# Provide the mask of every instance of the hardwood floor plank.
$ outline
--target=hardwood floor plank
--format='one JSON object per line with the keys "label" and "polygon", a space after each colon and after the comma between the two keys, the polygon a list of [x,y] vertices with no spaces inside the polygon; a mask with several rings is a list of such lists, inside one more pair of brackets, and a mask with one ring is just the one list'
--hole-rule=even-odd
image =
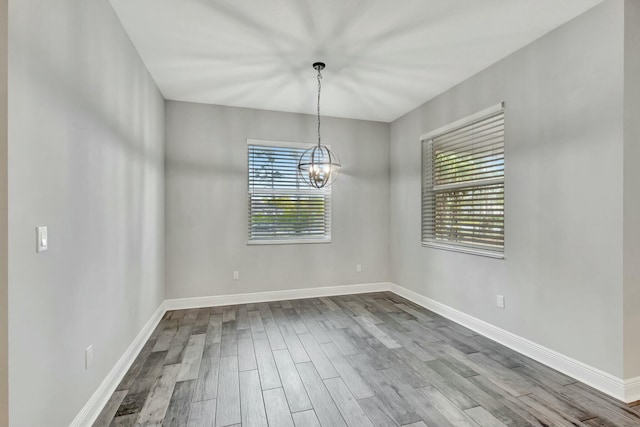
{"label": "hardwood floor plank", "polygon": [[503,389],[508,391],[515,397],[523,396],[534,392],[534,386],[525,379],[512,370],[503,366],[481,353],[475,353],[467,355],[474,363],[471,365],[476,372],[477,371]]}
{"label": "hardwood floor plank", "polygon": [[294,308],[288,308],[283,310],[288,318],[291,325],[296,333],[297,334],[307,333],[310,331],[297,313]]}
{"label": "hardwood floor plank", "polygon": [[409,314],[419,321],[426,325],[434,320],[432,316],[424,312],[424,310],[417,310],[405,304],[396,304],[397,308]]}
{"label": "hardwood floor plank", "polygon": [[238,307],[236,318],[236,330],[250,330],[250,323],[248,315],[248,310],[246,305],[242,305]]}
{"label": "hardwood floor plank", "polygon": [[[407,403],[399,393],[399,385],[398,380],[387,373],[388,369],[368,373],[369,375],[365,379],[375,391],[383,406],[385,411],[397,424],[401,425],[413,423],[421,420],[421,418],[415,411],[408,402]],[[405,384],[404,387],[411,387]]]}
{"label": "hardwood floor plank", "polygon": [[295,363],[301,363],[311,361],[299,338],[296,334],[291,335],[289,334],[285,334],[284,339],[288,350],[292,358]]}
{"label": "hardwood floor plank", "polygon": [[241,411],[242,427],[268,427],[259,375],[257,370],[239,372],[240,383]]}
{"label": "hardwood floor plank", "polygon": [[162,425],[168,427],[178,427],[186,425],[188,423],[195,386],[197,380],[190,380],[186,381],[181,381],[176,383],[165,415],[163,421]]}
{"label": "hardwood floor plank", "polygon": [[363,399],[375,396],[373,391],[360,375],[339,352],[334,344],[330,343],[321,345],[323,351],[339,375],[344,381],[349,389],[356,399]]}
{"label": "hardwood floor plank", "polygon": [[478,427],[478,424],[463,411],[456,406],[439,391],[439,390],[432,386],[419,389],[419,391],[432,406],[450,422],[455,426],[468,427]]}
{"label": "hardwood floor plank", "polygon": [[434,425],[446,427],[453,427],[453,424],[446,419],[443,415],[436,410],[433,406],[419,391],[408,384],[403,382],[400,376],[398,376],[396,372],[393,368],[385,371],[385,376],[393,383],[395,389],[398,394],[421,419],[428,425]]}
{"label": "hardwood floor plank", "polygon": [[194,402],[192,403],[189,418],[188,427],[215,427],[216,399],[212,399],[210,400],[206,400]]}
{"label": "hardwood floor plank", "polygon": [[267,337],[262,318],[259,311],[249,311],[248,313],[253,339],[256,340],[266,339]]}
{"label": "hardwood floor plank", "polygon": [[384,321],[375,316],[372,312],[366,309],[361,303],[357,302],[346,302],[347,305],[357,317],[366,318],[370,324],[379,324],[384,323]]}
{"label": "hardwood floor plank", "polygon": [[221,357],[237,356],[237,332],[236,328],[235,321],[230,321],[228,322],[223,322],[222,326],[221,349]]}
{"label": "hardwood floor plank", "polygon": [[464,379],[446,365],[441,363],[439,360],[432,363],[426,363],[427,367],[420,371],[420,375],[447,397],[457,407],[462,410],[468,409],[479,405],[458,386]]}
{"label": "hardwood floor plank", "polygon": [[149,355],[142,369],[118,409],[115,416],[119,417],[136,413],[141,411],[150,392],[157,379],[162,372],[163,366],[163,362],[166,356],[167,352],[154,352]]}
{"label": "hardwood floor plank", "polygon": [[168,365],[163,367],[161,375],[158,378],[145,402],[136,422],[136,426],[161,426],[169,404],[181,366],[182,365]]}
{"label": "hardwood floor plank", "polygon": [[205,341],[205,345],[208,346],[221,343],[222,331],[222,315],[211,315],[209,319],[207,329]]}
{"label": "hardwood floor plank", "polygon": [[308,355],[322,379],[326,379],[339,376],[337,372],[333,366],[311,334],[301,334],[299,337]]}
{"label": "hardwood floor plank", "polygon": [[358,401],[372,423],[376,427],[395,427],[400,425],[392,419],[385,411],[384,406],[378,397],[369,397],[371,398],[362,399]]}
{"label": "hardwood floor plank", "polygon": [[319,421],[314,410],[310,410],[294,413],[292,415],[296,427],[322,427]]}
{"label": "hardwood floor plank", "polygon": [[[498,387],[488,379],[478,375],[478,376],[467,378],[466,381],[470,382],[487,395],[499,402],[505,405],[508,409],[521,418],[523,422],[518,421],[519,424],[530,425],[537,427],[549,427],[548,421],[536,411],[505,390]],[[505,424],[509,424],[512,420],[508,417],[504,417],[504,411],[494,407],[490,407],[489,409],[502,417]]]}
{"label": "hardwood floor plank", "polygon": [[332,378],[323,381],[325,385],[348,426],[352,427],[373,427],[373,425],[360,406],[341,378]]}
{"label": "hardwood floor plank", "polygon": [[530,411],[537,416],[537,418],[543,421],[547,424],[562,427],[568,427],[583,426],[582,422],[569,416],[565,414],[561,415],[547,408],[545,404],[532,397],[532,395],[518,396],[518,400],[528,406]]}
{"label": "hardwood floor plank", "polygon": [[483,408],[481,407],[476,407],[465,410],[464,412],[477,422],[480,426],[487,427],[505,427],[507,426]]}
{"label": "hardwood floor plank", "polygon": [[246,339],[238,339],[238,351],[239,371],[245,371],[257,369],[257,365],[254,347],[254,344],[252,338]]}
{"label": "hardwood floor plank", "polygon": [[163,351],[168,351],[170,347],[174,337],[177,332],[177,327],[171,327],[163,330],[160,334],[152,351],[154,352]]}
{"label": "hardwood floor plank", "polygon": [[282,388],[277,388],[275,389],[270,389],[263,392],[264,403],[267,415],[268,422],[270,426],[287,427],[294,427],[294,423],[289,408],[284,392]]}
{"label": "hardwood floor plank", "polygon": [[[526,417],[521,416],[515,406],[509,405],[509,401],[501,396],[501,394],[496,392],[490,393],[475,385],[473,381],[476,377],[462,379],[454,384],[492,415],[498,419],[504,424],[512,426],[530,426],[531,424]],[[487,386],[492,387],[502,390],[492,382],[485,378]],[[509,396],[513,397],[509,392],[504,392]]]}
{"label": "hardwood floor plank", "polygon": [[367,317],[361,316],[354,317],[362,328],[368,332],[377,339],[384,345],[388,348],[392,349],[401,347],[401,345],[394,340],[385,333],[380,329]]}
{"label": "hardwood floor plank", "polygon": [[580,408],[579,406],[572,404],[560,394],[556,394],[553,390],[548,391],[536,386],[534,392],[529,396],[552,408],[556,412],[568,415],[570,417],[579,421],[583,421],[597,417],[598,416],[587,409]]}
{"label": "hardwood floor plank", "polygon": [[343,356],[347,356],[356,354],[360,353],[363,349],[359,349],[357,345],[348,335],[345,331],[341,330],[333,330],[328,333],[330,338],[332,342],[340,352]]}
{"label": "hardwood floor plank", "polygon": [[281,378],[283,387],[291,412],[295,412],[313,409],[308,396],[293,360],[287,350],[280,350],[272,352]]}
{"label": "hardwood floor plank", "polygon": [[220,363],[218,393],[216,415],[216,425],[221,426],[225,426],[241,422],[238,361],[236,356],[230,356],[228,357],[221,357]]}
{"label": "hardwood floor plank", "polygon": [[271,316],[271,318],[264,319],[264,325],[267,336],[272,350],[279,350],[287,348],[283,337],[280,331],[280,329],[275,320]]}
{"label": "hardwood floor plank", "polygon": [[187,309],[185,314],[182,318],[179,323],[180,326],[194,326],[195,324],[198,313],[198,309]]}
{"label": "hardwood floor plank", "polygon": [[468,358],[466,354],[453,347],[446,343],[440,342],[428,343],[428,348],[429,352],[435,355],[438,361],[450,367],[450,368],[461,376],[466,378],[478,375],[479,373],[474,370],[472,361]]}
{"label": "hardwood floor plank", "polygon": [[312,362],[306,362],[297,365],[298,371],[320,423],[324,427],[338,427],[347,425],[344,420],[332,398],[325,386],[321,378],[317,372]]}
{"label": "hardwood floor plank", "polygon": [[217,343],[205,348],[198,375],[194,397],[194,401],[210,400],[217,397],[220,361],[221,344]]}
{"label": "hardwood floor plank", "polygon": [[[321,326],[319,322],[311,318],[303,318],[303,320],[310,333],[318,344],[329,343],[327,342],[332,342],[326,330]],[[304,335],[303,333],[299,335]]]}
{"label": "hardwood floor plank", "polygon": [[274,388],[282,387],[282,385],[268,340],[266,339],[260,339],[254,340],[254,346],[258,370],[263,390]]}
{"label": "hardwood floor plank", "polygon": [[204,350],[205,338],[204,333],[199,335],[191,335],[188,341],[184,354],[180,372],[177,381],[184,381],[197,379]]}
{"label": "hardwood floor plank", "polygon": [[404,349],[416,357],[419,361],[424,362],[435,360],[438,359],[425,348],[429,346],[421,343],[421,342],[393,329],[385,325],[378,325],[379,328],[389,336],[393,336],[394,340],[400,344],[402,349]]}

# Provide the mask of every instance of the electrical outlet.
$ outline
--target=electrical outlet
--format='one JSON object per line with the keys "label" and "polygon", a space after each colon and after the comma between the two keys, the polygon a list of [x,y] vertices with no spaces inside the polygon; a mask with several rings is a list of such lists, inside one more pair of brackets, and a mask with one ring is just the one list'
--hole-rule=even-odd
{"label": "electrical outlet", "polygon": [[233,280],[239,280],[239,271],[234,271],[233,274]]}
{"label": "electrical outlet", "polygon": [[93,346],[91,345],[86,348],[85,353],[85,369],[89,369],[92,366],[93,362]]}
{"label": "electrical outlet", "polygon": [[361,272],[362,270],[362,265],[360,264],[356,264],[356,272]]}
{"label": "electrical outlet", "polygon": [[503,295],[497,295],[497,306],[500,308],[504,309],[505,307],[505,299]]}

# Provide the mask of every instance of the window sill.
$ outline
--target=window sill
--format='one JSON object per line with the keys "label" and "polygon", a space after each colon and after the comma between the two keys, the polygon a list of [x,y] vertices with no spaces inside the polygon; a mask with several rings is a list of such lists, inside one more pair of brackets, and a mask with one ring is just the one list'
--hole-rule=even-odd
{"label": "window sill", "polygon": [[496,259],[505,259],[504,253],[497,252],[461,246],[438,242],[428,242],[422,242],[422,246],[431,248],[463,253],[488,257]]}
{"label": "window sill", "polygon": [[327,239],[306,239],[274,240],[251,240],[247,242],[247,245],[253,246],[254,245],[258,246],[263,245],[285,245],[308,244],[324,244],[331,243],[331,238]]}

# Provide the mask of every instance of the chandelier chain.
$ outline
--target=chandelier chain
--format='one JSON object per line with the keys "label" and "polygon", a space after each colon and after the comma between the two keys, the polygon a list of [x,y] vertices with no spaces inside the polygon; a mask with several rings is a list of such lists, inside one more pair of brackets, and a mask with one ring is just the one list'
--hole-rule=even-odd
{"label": "chandelier chain", "polygon": [[322,77],[320,68],[318,68],[317,71],[318,91],[317,106],[317,110],[318,132],[318,145],[320,148],[321,142],[321,130],[320,120],[321,122],[320,115],[320,103],[321,85],[321,81]]}

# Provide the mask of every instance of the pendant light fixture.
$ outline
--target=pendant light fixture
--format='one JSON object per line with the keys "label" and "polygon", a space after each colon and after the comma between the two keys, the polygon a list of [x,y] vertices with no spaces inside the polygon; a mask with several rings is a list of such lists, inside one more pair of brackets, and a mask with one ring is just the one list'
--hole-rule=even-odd
{"label": "pendant light fixture", "polygon": [[317,72],[318,89],[317,108],[318,136],[318,143],[314,147],[310,148],[303,153],[298,163],[298,171],[304,181],[313,187],[320,188],[331,185],[337,177],[341,166],[339,158],[325,145],[321,145],[321,129],[320,106],[321,82],[322,77],[321,72],[325,67],[325,63],[317,62],[312,65]]}

